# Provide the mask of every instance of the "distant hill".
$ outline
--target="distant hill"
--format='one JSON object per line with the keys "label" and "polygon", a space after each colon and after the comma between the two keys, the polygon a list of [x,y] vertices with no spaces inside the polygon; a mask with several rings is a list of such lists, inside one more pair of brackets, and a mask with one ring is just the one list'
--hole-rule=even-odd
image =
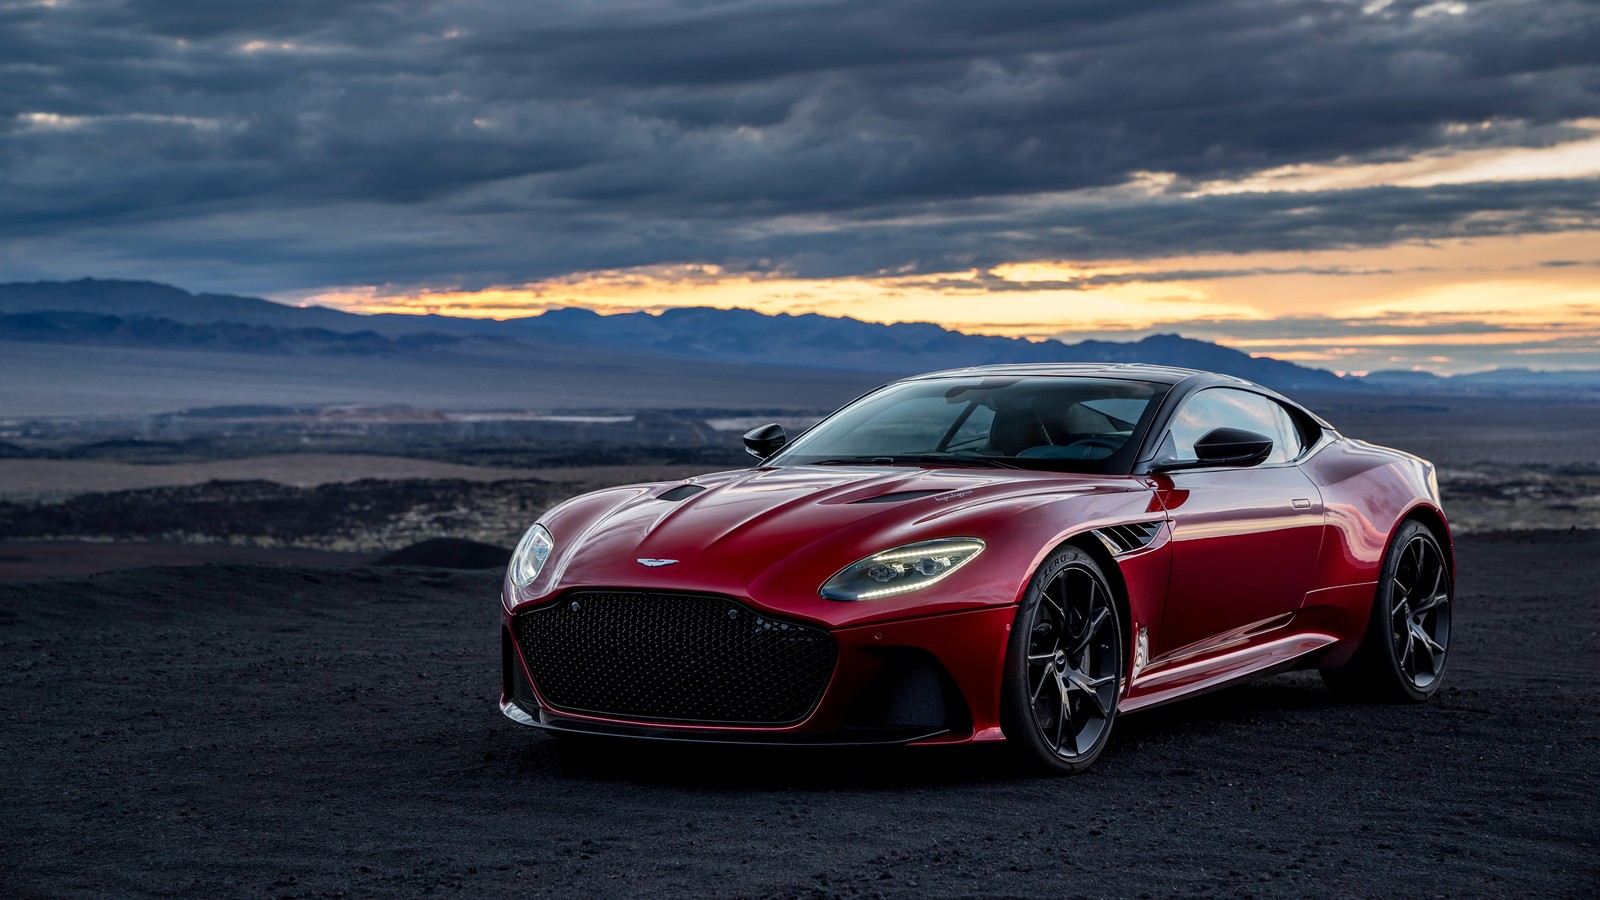
{"label": "distant hill", "polygon": [[326,308],[298,308],[258,298],[210,294],[193,294],[176,287],[155,282],[84,279],[66,282],[21,282],[0,284],[0,314],[54,311],[96,313],[124,318],[159,318],[186,323],[228,322],[299,327],[322,327],[349,331],[361,317]]}
{"label": "distant hill", "polygon": [[156,348],[295,355],[338,355],[359,356],[392,355],[425,350],[467,351],[478,342],[519,343],[510,338],[486,336],[462,336],[426,333],[389,338],[371,331],[340,331],[326,328],[282,327],[226,321],[199,323],[186,323],[158,317],[129,317],[70,311],[42,311],[0,315],[0,341],[72,344],[137,348]]}
{"label": "distant hill", "polygon": [[1391,390],[1400,389],[1417,394],[1497,394],[1501,396],[1591,396],[1600,390],[1600,370],[1584,368],[1554,372],[1537,372],[1528,368],[1495,368],[1489,372],[1470,372],[1463,375],[1435,375],[1431,372],[1374,372],[1361,378],[1366,387]]}
{"label": "distant hill", "polygon": [[[1146,362],[1206,369],[1236,375],[1281,389],[1340,389],[1345,382],[1331,373],[1243,353],[1206,342],[1166,334],[1127,344],[1094,341],[1077,344],[959,333],[928,323],[881,324],[815,314],[774,316],[740,309],[681,308],[663,312],[605,315],[570,307],[535,316],[501,321],[440,316],[360,315],[316,307],[293,307],[258,298],[192,293],[171,286],[149,282],[84,279],[79,281],[0,284],[0,340],[239,350],[244,352],[391,353],[417,348],[411,342],[449,343],[449,335],[512,338],[537,345],[583,348],[616,358],[649,357],[899,375],[972,365],[1055,361]],[[101,318],[73,318],[62,313],[93,314]],[[257,326],[255,331],[217,326]]]}
{"label": "distant hill", "polygon": [[1170,335],[1156,335],[1134,343],[1089,341],[1075,344],[962,333],[926,323],[881,324],[815,314],[771,315],[740,309],[676,308],[661,312],[602,315],[586,309],[567,308],[505,323],[508,333],[565,341],[575,340],[628,352],[748,363],[903,374],[973,365],[1043,362],[1145,362],[1204,369],[1231,374],[1281,389],[1340,389],[1344,382],[1332,373],[1247,354],[1207,342]]}
{"label": "distant hill", "polygon": [[1540,371],[1523,368],[1503,368],[1488,371],[1446,376],[1426,372],[1404,371],[1381,371],[1370,373],[1361,380],[1366,385],[1386,387],[1402,387],[1431,390],[1453,390],[1480,387],[1509,388],[1583,388],[1600,389],[1600,370],[1576,370]]}
{"label": "distant hill", "polygon": [[1168,333],[1129,343],[1090,341],[1072,344],[956,332],[930,323],[881,324],[815,314],[769,315],[743,309],[675,308],[662,312],[603,315],[581,308],[556,309],[540,315],[499,321],[432,315],[363,315],[318,307],[294,307],[259,298],[192,293],[153,282],[84,279],[79,281],[0,284],[0,340],[295,354],[397,355],[435,349],[467,354],[490,346],[498,356],[526,343],[529,352],[557,352],[583,366],[614,367],[634,358],[881,374],[886,377],[974,365],[1043,362],[1146,362],[1222,372],[1286,391],[1334,391],[1360,388],[1410,392],[1577,388],[1584,391],[1600,387],[1600,373],[1505,370],[1448,378],[1416,372],[1380,372],[1359,380]]}

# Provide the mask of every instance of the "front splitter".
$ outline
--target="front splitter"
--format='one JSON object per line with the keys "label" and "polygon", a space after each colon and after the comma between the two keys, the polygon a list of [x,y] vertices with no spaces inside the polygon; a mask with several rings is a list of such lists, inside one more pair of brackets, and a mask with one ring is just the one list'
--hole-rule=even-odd
{"label": "front splitter", "polygon": [[843,728],[828,732],[765,734],[745,731],[727,732],[700,730],[691,732],[643,725],[605,723],[567,717],[542,709],[530,712],[512,700],[500,702],[501,712],[514,722],[556,733],[684,743],[759,746],[827,746],[836,747],[901,745],[934,739],[949,734],[949,728]]}

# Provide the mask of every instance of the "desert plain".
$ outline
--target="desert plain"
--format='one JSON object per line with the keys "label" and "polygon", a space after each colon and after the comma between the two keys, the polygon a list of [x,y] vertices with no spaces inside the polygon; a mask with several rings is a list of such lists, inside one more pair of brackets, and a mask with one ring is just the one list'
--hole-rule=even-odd
{"label": "desert plain", "polygon": [[86,435],[58,422],[12,438],[0,466],[0,749],[11,770],[0,804],[0,883],[15,896],[162,895],[321,897],[409,894],[498,895],[897,897],[993,895],[1083,897],[1589,896],[1600,879],[1600,832],[1591,813],[1600,770],[1600,696],[1593,661],[1600,648],[1600,405],[1583,401],[1337,396],[1307,400],[1346,434],[1420,453],[1436,461],[1460,561],[1458,616],[1447,687],[1423,707],[1365,706],[1338,701],[1311,672],[1286,674],[1119,720],[1109,749],[1090,774],[1062,780],[1022,774],[996,748],[810,752],[624,744],[573,746],[515,725],[498,714],[497,592],[505,549],[541,510],[583,489],[745,465],[733,426],[768,414],[801,424],[823,407],[674,412],[644,424],[614,410],[576,412],[532,435],[386,410],[377,423],[311,426],[293,416],[157,436]]}

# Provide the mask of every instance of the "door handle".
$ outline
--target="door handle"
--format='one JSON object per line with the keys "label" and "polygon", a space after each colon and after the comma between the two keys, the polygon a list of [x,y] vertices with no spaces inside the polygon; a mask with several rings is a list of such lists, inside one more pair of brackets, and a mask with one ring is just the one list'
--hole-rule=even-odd
{"label": "door handle", "polygon": [[1309,499],[1297,498],[1292,500],[1292,507],[1296,509],[1309,509],[1311,505],[1311,501]]}

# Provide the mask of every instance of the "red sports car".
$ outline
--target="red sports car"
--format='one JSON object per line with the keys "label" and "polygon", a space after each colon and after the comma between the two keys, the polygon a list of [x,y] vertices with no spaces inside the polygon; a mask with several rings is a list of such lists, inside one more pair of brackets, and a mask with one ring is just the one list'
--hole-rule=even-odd
{"label": "red sports car", "polygon": [[1117,716],[1267,673],[1315,666],[1331,688],[1370,700],[1422,701],[1437,690],[1446,666],[1454,585],[1452,545],[1430,462],[1342,436],[1319,417],[1274,392],[1237,378],[1160,366],[1058,364],[967,368],[905,379],[870,392],[789,441],[780,425],[763,426],[744,436],[755,468],[592,492],[566,501],[543,515],[520,542],[503,584],[502,711],[516,721],[555,732],[671,740],[822,745],[1007,741],[1029,762],[1060,772],[1081,771],[1104,749]]}

